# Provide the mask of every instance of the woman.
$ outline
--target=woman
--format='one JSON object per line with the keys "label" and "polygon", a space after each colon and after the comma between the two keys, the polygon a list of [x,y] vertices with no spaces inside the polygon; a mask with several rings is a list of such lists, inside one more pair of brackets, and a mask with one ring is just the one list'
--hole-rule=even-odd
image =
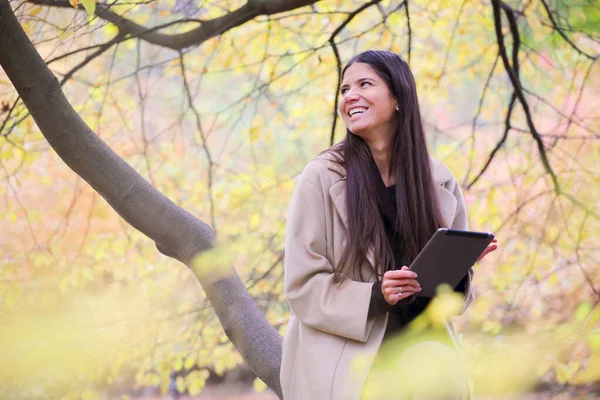
{"label": "woman", "polygon": [[[289,211],[286,240],[285,269],[285,292],[292,314],[284,341],[281,380],[284,399],[358,399],[381,342],[400,330],[425,308],[427,302],[414,301],[414,296],[420,289],[417,275],[406,268],[438,228],[467,229],[467,215],[461,190],[449,170],[441,163],[428,155],[419,109],[414,79],[406,62],[392,52],[368,51],[354,57],[344,68],[338,112],[347,128],[345,140],[322,154],[308,164],[298,180]],[[465,294],[465,309],[472,300],[471,271],[456,288]],[[482,256],[496,248],[492,245]],[[359,357],[362,363],[352,362]]]}

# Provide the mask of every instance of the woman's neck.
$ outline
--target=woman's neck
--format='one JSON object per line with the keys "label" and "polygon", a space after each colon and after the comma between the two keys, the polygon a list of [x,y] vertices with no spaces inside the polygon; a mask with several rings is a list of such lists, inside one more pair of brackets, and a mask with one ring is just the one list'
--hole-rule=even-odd
{"label": "woman's neck", "polygon": [[384,140],[378,140],[380,141],[366,142],[369,148],[383,180],[386,186],[389,186],[395,183],[395,176],[391,176],[389,168],[389,154],[388,141]]}

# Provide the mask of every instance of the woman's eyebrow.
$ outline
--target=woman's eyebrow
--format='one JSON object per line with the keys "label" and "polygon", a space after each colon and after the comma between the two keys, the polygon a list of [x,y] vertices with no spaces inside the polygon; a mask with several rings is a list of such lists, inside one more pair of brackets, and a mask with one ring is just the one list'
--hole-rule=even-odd
{"label": "woman's eyebrow", "polygon": [[[374,81],[374,79],[366,77],[362,77],[364,78],[360,78],[355,82],[359,84],[365,81]],[[349,86],[348,84],[343,84],[340,88],[340,89],[345,88]]]}

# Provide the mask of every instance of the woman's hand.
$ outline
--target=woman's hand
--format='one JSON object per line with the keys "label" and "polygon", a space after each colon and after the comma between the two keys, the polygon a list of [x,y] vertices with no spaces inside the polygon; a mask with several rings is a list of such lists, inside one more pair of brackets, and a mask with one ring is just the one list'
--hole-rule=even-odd
{"label": "woman's hand", "polygon": [[382,293],[385,299],[390,305],[394,305],[400,301],[420,291],[421,290],[420,285],[416,279],[418,275],[414,272],[409,270],[407,266],[403,266],[401,270],[394,270],[388,271],[384,274],[381,286]]}
{"label": "woman's hand", "polygon": [[476,262],[477,262],[481,260],[488,254],[494,251],[498,248],[497,242],[497,238],[494,238],[492,241],[479,257]]}

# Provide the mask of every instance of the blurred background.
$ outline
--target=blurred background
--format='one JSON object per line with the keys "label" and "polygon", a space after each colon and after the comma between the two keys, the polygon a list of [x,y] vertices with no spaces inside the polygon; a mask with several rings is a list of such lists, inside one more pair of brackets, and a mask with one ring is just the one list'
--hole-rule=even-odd
{"label": "blurred background", "polygon": [[[11,7],[33,44],[60,81],[71,104],[106,143],[171,200],[213,227],[221,244],[229,249],[238,273],[268,321],[284,335],[289,313],[282,291],[285,219],[295,180],[307,162],[346,134],[335,114],[339,70],[354,54],[367,49],[389,49],[408,61],[415,76],[431,152],[451,169],[465,192],[471,229],[495,232],[501,248],[475,267],[476,302],[455,322],[462,333],[476,392],[482,398],[600,398],[600,207],[600,65],[600,3],[596,0],[467,1],[360,1],[324,0],[300,7],[290,0],[285,11],[222,27],[216,36],[179,44],[174,36],[245,7],[245,0],[116,0],[95,5],[92,1],[10,1]],[[183,265],[160,254],[152,242],[123,221],[100,196],[61,161],[46,142],[6,76],[0,72],[0,398],[126,399],[225,398],[271,399],[276,397],[252,374],[225,335],[194,275]]]}

